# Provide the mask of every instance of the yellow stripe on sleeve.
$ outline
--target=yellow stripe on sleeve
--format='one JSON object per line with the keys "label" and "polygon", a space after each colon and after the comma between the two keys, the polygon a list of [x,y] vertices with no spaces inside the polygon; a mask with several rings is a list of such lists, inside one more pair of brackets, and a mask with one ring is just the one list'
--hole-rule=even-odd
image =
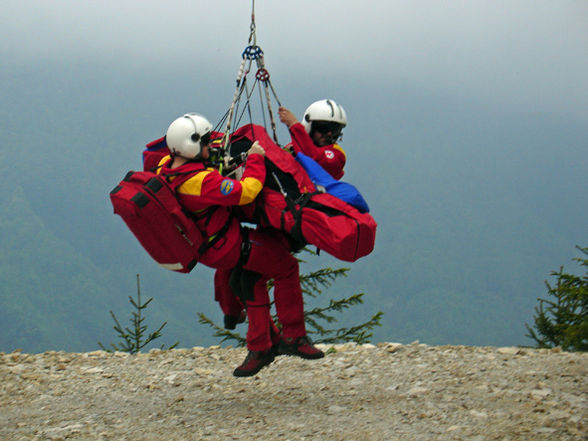
{"label": "yellow stripe on sleeve", "polygon": [[198,173],[194,176],[189,179],[178,188],[178,193],[200,196],[202,188],[203,181],[208,174],[211,173],[208,169]]}
{"label": "yellow stripe on sleeve", "polygon": [[261,190],[264,185],[258,179],[251,177],[246,177],[241,181],[242,189],[239,205],[245,205],[253,202]]}

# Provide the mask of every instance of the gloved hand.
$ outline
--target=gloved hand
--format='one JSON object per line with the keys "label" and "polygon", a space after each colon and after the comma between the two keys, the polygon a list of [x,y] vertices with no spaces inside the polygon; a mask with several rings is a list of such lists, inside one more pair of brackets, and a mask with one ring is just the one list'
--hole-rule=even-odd
{"label": "gloved hand", "polygon": [[248,151],[248,155],[255,154],[260,154],[263,156],[265,156],[265,151],[258,141],[255,141]]}
{"label": "gloved hand", "polygon": [[288,109],[282,106],[278,108],[278,110],[280,121],[286,125],[289,129],[292,125],[298,123],[298,121],[295,115]]}

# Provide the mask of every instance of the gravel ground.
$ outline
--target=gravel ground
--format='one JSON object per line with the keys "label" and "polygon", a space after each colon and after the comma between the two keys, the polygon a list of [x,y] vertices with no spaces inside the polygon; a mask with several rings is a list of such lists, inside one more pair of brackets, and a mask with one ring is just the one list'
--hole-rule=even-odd
{"label": "gravel ground", "polygon": [[241,348],[198,347],[133,355],[99,351],[87,353],[46,352],[42,354],[0,353],[0,440],[167,440],[412,440],[535,440],[588,440],[588,353],[569,353],[558,350],[424,345],[416,343],[408,345],[383,343],[376,346],[348,344],[321,347],[329,352],[323,360],[311,361],[283,356],[252,378],[234,378],[231,371],[245,358],[246,350]]}

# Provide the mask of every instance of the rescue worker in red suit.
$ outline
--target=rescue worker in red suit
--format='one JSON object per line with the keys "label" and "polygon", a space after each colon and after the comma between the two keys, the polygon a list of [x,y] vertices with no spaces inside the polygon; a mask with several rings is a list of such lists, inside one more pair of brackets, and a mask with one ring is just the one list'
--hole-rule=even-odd
{"label": "rescue worker in red suit", "polygon": [[342,130],[347,124],[345,109],[330,98],[313,102],[306,110],[300,123],[291,111],[284,107],[279,108],[279,120],[288,127],[292,141],[291,146],[295,154],[301,152],[315,160],[334,178],[340,180],[344,173],[343,169],[346,161],[345,151],[336,143],[341,136]]}
{"label": "rescue worker in red suit", "polygon": [[[279,108],[279,118],[289,129],[292,141],[286,148],[291,148],[294,153],[302,152],[316,161],[334,178],[338,180],[344,175],[344,166],[346,162],[346,156],[344,150],[336,143],[341,136],[342,131],[347,123],[346,111],[332,99],[323,99],[313,103],[305,110],[301,124],[292,112],[283,106]],[[226,329],[235,329],[236,325],[244,321],[242,304],[232,291],[228,282],[229,272],[218,269],[215,273],[215,297],[224,313],[224,323]],[[272,320],[271,334],[274,341],[274,348],[279,355],[279,348],[276,344],[276,340],[279,341],[279,332]]]}
{"label": "rescue worker in red suit", "polygon": [[[285,340],[279,344],[294,353],[301,348],[314,358],[321,358],[325,354],[313,346],[306,336],[302,294],[300,284],[298,263],[289,250],[289,245],[283,234],[269,230],[251,230],[241,228],[239,221],[232,213],[231,207],[251,203],[262,189],[265,177],[264,149],[256,142],[249,150],[244,174],[240,180],[223,177],[215,168],[209,168],[204,164],[210,155],[210,141],[212,126],[209,121],[197,114],[187,114],[172,122],[166,133],[166,143],[171,154],[161,159],[157,172],[173,180],[178,173],[193,172],[193,176],[177,188],[178,199],[184,208],[195,215],[196,223],[204,236],[215,242],[199,259],[200,263],[216,269],[229,270],[238,266],[259,276],[253,287],[253,298],[245,302],[249,324],[246,340],[249,353],[243,363],[235,369],[234,376],[252,376],[275,359],[270,332],[269,296],[266,285],[269,279],[274,279],[274,297],[278,318],[282,325],[282,335]],[[215,239],[221,233],[222,239]]]}

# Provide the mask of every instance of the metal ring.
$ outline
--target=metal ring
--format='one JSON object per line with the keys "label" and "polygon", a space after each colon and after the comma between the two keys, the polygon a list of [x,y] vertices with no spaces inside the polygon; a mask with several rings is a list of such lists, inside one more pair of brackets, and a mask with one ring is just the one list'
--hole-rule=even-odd
{"label": "metal ring", "polygon": [[259,46],[249,46],[247,47],[246,47],[242,54],[242,58],[245,58],[250,60],[254,60],[256,59],[263,54],[263,52]]}
{"label": "metal ring", "polygon": [[260,68],[256,73],[256,78],[261,81],[267,81],[270,77],[270,75],[268,71],[264,68]]}

